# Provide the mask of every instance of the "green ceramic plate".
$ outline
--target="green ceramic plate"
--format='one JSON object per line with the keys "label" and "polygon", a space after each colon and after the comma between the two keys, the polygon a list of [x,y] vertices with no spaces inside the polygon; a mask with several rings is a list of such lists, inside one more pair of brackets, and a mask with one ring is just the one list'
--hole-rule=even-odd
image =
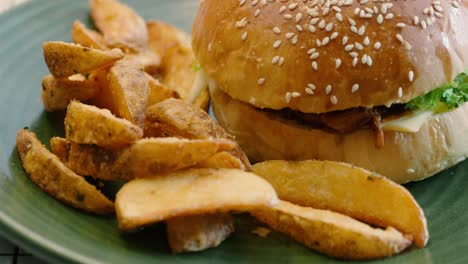
{"label": "green ceramic plate", "polygon": [[[7,237],[38,256],[51,262],[102,263],[289,263],[337,262],[297,244],[285,236],[275,233],[265,240],[249,233],[259,224],[245,216],[238,220],[238,232],[218,248],[201,253],[175,256],[169,254],[163,226],[157,226],[144,232],[128,235],[118,232],[115,219],[98,217],[82,213],[61,204],[41,191],[30,182],[22,169],[15,147],[15,137],[18,129],[28,126],[46,143],[52,135],[63,135],[61,114],[45,114],[40,98],[40,80],[47,72],[42,56],[41,43],[47,40],[70,40],[70,29],[74,20],[78,19],[89,23],[87,1],[63,0],[37,0],[0,16],[0,129],[0,232]],[[431,239],[427,248],[420,250],[412,249],[399,256],[382,261],[388,263],[468,263],[468,174],[468,163],[465,162],[428,180],[408,186],[422,206],[428,218]],[[167,21],[189,31],[199,0],[128,0],[144,17]]]}

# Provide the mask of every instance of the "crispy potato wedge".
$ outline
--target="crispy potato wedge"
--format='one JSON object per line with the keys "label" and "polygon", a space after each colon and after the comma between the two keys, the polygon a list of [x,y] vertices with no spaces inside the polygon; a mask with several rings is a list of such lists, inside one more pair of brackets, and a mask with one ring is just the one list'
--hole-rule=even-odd
{"label": "crispy potato wedge", "polygon": [[[172,99],[168,99],[149,108],[146,114],[144,133],[146,137],[179,137],[193,139],[201,139],[214,138],[234,140],[233,136],[229,134],[208,114],[199,108],[187,103],[182,100]],[[246,170],[251,170],[251,165],[247,157],[239,146],[230,152],[240,159],[244,165]]]}
{"label": "crispy potato wedge", "polygon": [[251,212],[257,219],[267,224],[273,229],[283,233],[287,234],[296,240],[313,249],[335,258],[353,260],[364,260],[382,258],[394,255],[402,251],[411,245],[411,240],[390,226],[385,230],[372,227],[347,216],[337,213],[325,210],[320,210],[307,207],[301,207],[284,201],[280,201],[279,205],[273,208],[264,208],[260,210]]}
{"label": "crispy potato wedge", "polygon": [[146,111],[148,107],[149,85],[148,80],[143,70],[136,65],[125,60],[123,60],[116,63],[110,70],[108,77],[109,85],[108,87],[109,91],[104,91],[104,94],[110,95],[111,104],[111,108],[118,117],[124,118],[137,125],[142,127],[144,120]]}
{"label": "crispy potato wedge", "polygon": [[383,177],[348,164],[325,161],[316,161],[312,160],[299,162],[275,161],[269,161],[257,164],[253,167],[255,173],[269,181],[274,187],[280,198],[302,206],[307,206],[339,212],[370,224],[382,227],[392,226],[406,234],[412,235],[415,243],[418,247],[425,247],[429,237],[424,213],[410,193],[403,187]]}
{"label": "crispy potato wedge", "polygon": [[116,209],[119,226],[122,230],[130,230],[172,218],[193,215],[200,215],[218,212],[241,211],[252,210],[264,206],[274,206],[278,201],[274,190],[265,180],[251,173],[235,169],[191,169],[150,178],[134,180],[124,185],[117,194],[116,201]]}
{"label": "crispy potato wedge", "polygon": [[17,149],[22,161],[23,166],[30,179],[43,190],[55,198],[73,207],[89,212],[97,214],[108,214],[114,211],[113,203],[83,178],[76,174],[68,168],[54,155],[48,151],[36,137],[34,133],[26,130],[19,130],[17,138]]}
{"label": "crispy potato wedge", "polygon": [[[173,253],[192,252],[201,251],[209,248],[216,247],[224,241],[230,234],[234,232],[234,222],[232,216],[228,213],[224,214],[204,215],[182,217],[166,220],[169,244]],[[210,158],[196,165],[196,167],[201,168],[223,169],[221,168],[244,169],[244,166],[240,160],[228,152],[221,152],[214,155]]]}
{"label": "crispy potato wedge", "polygon": [[138,141],[128,148],[124,150],[115,163],[113,172],[116,177],[123,179],[129,179],[149,177],[173,171],[189,168],[209,158],[219,152],[231,150],[236,146],[233,141],[218,139],[211,139],[193,140],[173,138],[146,138]]}
{"label": "crispy potato wedge", "polygon": [[51,151],[51,152],[59,158],[61,162],[65,164],[68,162],[68,158],[70,147],[70,145],[67,139],[58,137],[52,137],[50,141]]}
{"label": "crispy potato wedge", "polygon": [[77,20],[77,21],[74,22],[72,32],[72,38],[74,43],[82,45],[82,46],[101,50],[109,50],[103,36],[99,33],[93,30],[87,28],[84,24]]}
{"label": "crispy potato wedge", "polygon": [[115,117],[108,109],[101,109],[94,106],[84,104],[77,101],[74,101],[69,104],[65,120],[65,130],[67,139],[80,144],[95,144],[95,145],[111,149],[117,149],[131,144],[142,138],[144,132],[139,127],[124,119]]}
{"label": "crispy potato wedge", "polygon": [[110,181],[129,180],[117,177],[121,174],[115,174],[112,172],[114,163],[118,158],[121,152],[122,151],[110,150],[93,145],[83,145],[72,142],[68,142],[68,152],[66,165],[78,174],[86,176],[90,176],[96,179]]}
{"label": "crispy potato wedge", "polygon": [[210,168],[219,169],[224,168],[241,169],[245,169],[245,167],[240,159],[228,152],[219,152],[208,159],[203,161],[202,162],[197,164],[196,167],[201,168]]}
{"label": "crispy potato wedge", "polygon": [[110,46],[124,49],[130,51],[141,51],[147,49],[148,43],[148,33],[144,19],[137,14],[132,8],[115,0],[90,0],[90,6],[91,16],[96,26],[102,33],[106,41]]}
{"label": "crispy potato wedge", "polygon": [[166,220],[168,240],[170,247],[173,253],[192,252],[196,252],[201,251],[218,246],[234,232],[234,218],[229,214],[212,214],[208,215],[192,216],[179,217]]}
{"label": "crispy potato wedge", "polygon": [[84,74],[111,64],[118,60],[122,59],[124,55],[121,50],[117,49],[106,51],[81,46],[77,44],[61,42],[43,42],[43,50],[46,63],[52,75],[57,78],[67,77],[79,73]]}
{"label": "crispy potato wedge", "polygon": [[72,80],[68,78],[57,79],[51,75],[45,76],[42,81],[42,90],[41,95],[46,111],[51,112],[56,111],[65,110],[73,99],[84,101],[88,100],[94,97],[99,93],[100,89],[94,74],[90,74],[87,79],[83,75],[83,80]]}
{"label": "crispy potato wedge", "polygon": [[183,43],[188,46],[190,45],[190,39],[188,35],[182,31],[175,27],[169,24],[159,21],[151,20],[146,23],[148,32],[149,40],[149,46],[152,51],[164,57],[168,49]]}
{"label": "crispy potato wedge", "polygon": [[168,88],[161,83],[150,75],[146,74],[147,79],[148,77],[150,91],[149,94],[148,101],[148,105],[151,106],[157,103],[159,103],[167,99],[172,98],[176,98],[176,99],[180,98],[180,95],[175,91]]}
{"label": "crispy potato wedge", "polygon": [[162,58],[163,74],[162,83],[171,89],[176,90],[183,99],[190,103],[192,103],[190,96],[197,73],[194,69],[196,62],[193,52],[190,46],[179,44],[167,50]]}

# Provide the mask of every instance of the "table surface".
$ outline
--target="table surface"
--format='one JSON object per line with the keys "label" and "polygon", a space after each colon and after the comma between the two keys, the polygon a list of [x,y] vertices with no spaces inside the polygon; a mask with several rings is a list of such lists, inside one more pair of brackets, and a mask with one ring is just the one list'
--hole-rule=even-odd
{"label": "table surface", "polygon": [[[0,238],[0,264],[34,264],[45,263],[25,251],[17,246],[11,243],[7,240],[1,237]],[[28,0],[0,0],[0,14],[13,7],[16,5],[26,2]]]}

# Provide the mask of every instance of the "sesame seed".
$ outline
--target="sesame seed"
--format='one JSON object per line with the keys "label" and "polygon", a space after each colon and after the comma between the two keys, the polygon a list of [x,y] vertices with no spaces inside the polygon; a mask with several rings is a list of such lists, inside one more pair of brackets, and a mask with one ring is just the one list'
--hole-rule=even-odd
{"label": "sesame seed", "polygon": [[250,97],[250,101],[249,99],[250,104],[253,104],[251,105],[255,104],[256,100],[254,97]]}
{"label": "sesame seed", "polygon": [[297,92],[294,92],[290,94],[293,96],[291,97],[296,98],[301,96],[301,94]]}
{"label": "sesame seed", "polygon": [[279,12],[280,14],[286,11],[287,9],[287,7],[286,6],[282,6],[279,10]]}
{"label": "sesame seed", "polygon": [[291,96],[292,96],[290,92],[287,92],[285,95],[285,99],[286,103],[289,103],[291,100]]}
{"label": "sesame seed", "polygon": [[313,18],[310,20],[310,24],[313,25],[317,24],[319,20],[319,18]]}
{"label": "sesame seed", "polygon": [[414,78],[414,72],[413,71],[409,71],[408,76],[410,82],[413,82]]}
{"label": "sesame seed", "polygon": [[382,24],[384,20],[383,15],[381,14],[379,14],[377,18],[377,22],[378,24]]}
{"label": "sesame seed", "polygon": [[316,90],[316,86],[314,84],[310,84],[310,83],[307,85],[309,89],[310,88],[312,90]]}
{"label": "sesame seed", "polygon": [[316,48],[310,48],[312,49],[308,50],[307,54],[311,55],[312,54],[316,51]]}
{"label": "sesame seed", "polygon": [[285,60],[284,57],[280,57],[278,64],[280,66],[282,66],[283,65]]}
{"label": "sesame seed", "polygon": [[328,95],[332,92],[332,86],[331,85],[327,85],[325,91],[327,96]]}
{"label": "sesame seed", "polygon": [[326,25],[325,20],[323,19],[319,22],[318,26],[320,29],[324,29]]}
{"label": "sesame seed", "polygon": [[335,62],[336,69],[338,69],[341,65],[342,63],[341,59],[337,58]]}
{"label": "sesame seed", "polygon": [[298,24],[297,23],[296,28],[299,32],[302,32],[303,30],[302,26]]}
{"label": "sesame seed", "polygon": [[397,23],[397,27],[402,28],[404,28],[406,25],[407,24],[401,23]]}
{"label": "sesame seed", "polygon": [[356,48],[356,49],[361,50],[363,50],[363,45],[358,42],[354,42],[356,43],[354,44]]}
{"label": "sesame seed", "polygon": [[290,14],[286,14],[282,16],[287,20],[288,20],[292,19],[292,15]]}
{"label": "sesame seed", "polygon": [[277,34],[281,33],[281,31],[278,27],[274,27],[273,30],[273,32]]}
{"label": "sesame seed", "polygon": [[277,40],[273,45],[273,46],[275,49],[279,47],[281,47],[279,46],[283,43],[282,42],[281,40]]}
{"label": "sesame seed", "polygon": [[354,48],[354,44],[349,44],[345,46],[345,51],[349,52],[350,51]]}
{"label": "sesame seed", "polygon": [[400,99],[403,95],[403,92],[402,87],[399,87],[398,90],[398,96]]}
{"label": "sesame seed", "polygon": [[298,3],[293,3],[288,6],[288,7],[290,10],[294,10],[298,5]]}
{"label": "sesame seed", "polygon": [[310,59],[313,59],[311,60],[318,58],[319,57],[319,53],[317,52],[313,53],[310,57]]}
{"label": "sesame seed", "polygon": [[365,25],[364,25],[360,27],[358,33],[360,36],[364,35],[364,34],[366,30],[366,29]]}
{"label": "sesame seed", "polygon": [[331,40],[332,38],[332,40],[337,38],[339,34],[338,32],[333,32],[330,37]]}
{"label": "sesame seed", "polygon": [[254,14],[255,17],[258,17],[260,14],[261,10],[259,9],[257,9]]}
{"label": "sesame seed", "polygon": [[280,58],[279,56],[275,56],[274,58],[273,56],[272,63],[273,64],[279,63],[278,62]]}
{"label": "sesame seed", "polygon": [[248,32],[244,32],[242,35],[241,39],[242,37],[242,40],[246,41],[244,40],[246,40],[248,36]]}
{"label": "sesame seed", "polygon": [[355,56],[352,62],[353,67],[355,67],[356,66],[358,62],[358,58],[356,57]]}
{"label": "sesame seed", "polygon": [[413,21],[414,25],[418,25],[419,23],[419,17],[418,16],[414,16]]}
{"label": "sesame seed", "polygon": [[338,21],[342,22],[343,21],[343,17],[341,13],[336,13],[336,15],[335,16]]}
{"label": "sesame seed", "polygon": [[311,65],[312,65],[312,67],[316,72],[318,69],[318,65],[316,61],[313,61]]}
{"label": "sesame seed", "polygon": [[307,94],[312,95],[314,94],[314,91],[312,89],[308,88],[306,88],[305,91]]}
{"label": "sesame seed", "polygon": [[334,95],[333,94],[330,98],[331,103],[335,105],[338,103],[338,100],[336,96]]}
{"label": "sesame seed", "polygon": [[260,85],[263,85],[265,82],[265,78],[259,78],[257,82],[259,86]]}
{"label": "sesame seed", "polygon": [[297,44],[298,40],[298,36],[296,34],[292,39],[292,41],[291,39],[292,44]]}
{"label": "sesame seed", "polygon": [[349,37],[345,35],[342,39],[342,45],[346,45],[348,43]]}
{"label": "sesame seed", "polygon": [[322,45],[324,46],[328,44],[330,39],[329,37],[325,37],[322,41]]}
{"label": "sesame seed", "polygon": [[333,25],[334,26],[332,22],[331,22],[328,24],[327,25],[325,28],[326,31],[329,32],[333,29]]}
{"label": "sesame seed", "polygon": [[363,44],[367,46],[371,45],[370,44],[370,41],[368,36],[367,35],[364,39]]}
{"label": "sesame seed", "polygon": [[359,84],[357,84],[357,83],[353,85],[351,91],[353,93],[357,92],[358,91],[360,87]]}
{"label": "sesame seed", "polygon": [[290,38],[294,37],[295,34],[291,32],[289,32],[285,34],[286,39],[292,39]]}
{"label": "sesame seed", "polygon": [[297,23],[302,19],[303,15],[302,13],[298,13],[295,18],[296,23]]}
{"label": "sesame seed", "polygon": [[349,55],[354,58],[358,57],[358,53],[356,52],[350,52]]}
{"label": "sesame seed", "polygon": [[377,51],[378,50],[381,48],[381,43],[380,42],[376,42],[374,45],[374,47]]}
{"label": "sesame seed", "polygon": [[246,0],[240,0],[240,1],[239,5],[242,6],[246,3]]}
{"label": "sesame seed", "polygon": [[309,28],[308,28],[311,33],[314,33],[316,30],[314,26],[312,25],[310,25]]}

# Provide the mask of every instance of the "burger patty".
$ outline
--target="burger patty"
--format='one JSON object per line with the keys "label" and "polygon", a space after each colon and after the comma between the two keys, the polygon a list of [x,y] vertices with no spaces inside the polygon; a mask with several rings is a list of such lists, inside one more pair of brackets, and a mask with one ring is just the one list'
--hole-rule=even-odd
{"label": "burger patty", "polygon": [[373,129],[376,134],[376,147],[384,147],[384,141],[382,125],[382,119],[388,116],[401,114],[406,111],[404,104],[395,104],[390,107],[380,106],[368,109],[369,108],[355,108],[344,110],[318,114],[310,113],[303,113],[289,109],[285,109],[277,111],[271,110],[264,110],[267,111],[274,112],[287,119],[294,120],[312,127],[326,130],[334,133],[343,134],[351,133],[361,129]]}

